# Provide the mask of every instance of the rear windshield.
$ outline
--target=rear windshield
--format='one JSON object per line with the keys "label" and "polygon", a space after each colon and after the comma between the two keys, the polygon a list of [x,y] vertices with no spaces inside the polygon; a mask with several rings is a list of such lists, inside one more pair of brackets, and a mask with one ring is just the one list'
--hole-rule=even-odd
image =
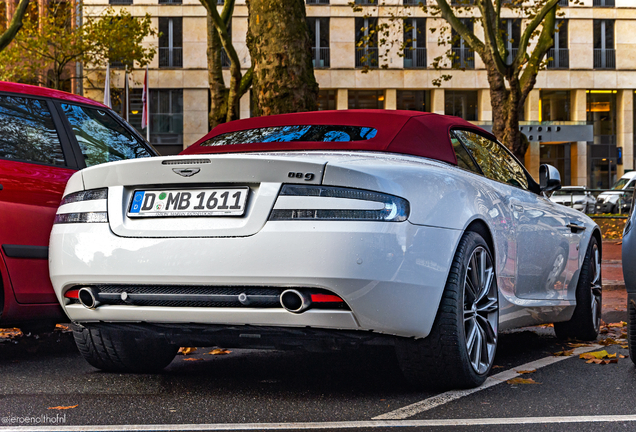
{"label": "rear windshield", "polygon": [[376,136],[377,130],[373,128],[354,126],[328,125],[296,125],[294,126],[280,126],[252,129],[227,133],[212,138],[202,143],[201,146],[215,146],[260,143],[299,142],[347,142],[368,140]]}

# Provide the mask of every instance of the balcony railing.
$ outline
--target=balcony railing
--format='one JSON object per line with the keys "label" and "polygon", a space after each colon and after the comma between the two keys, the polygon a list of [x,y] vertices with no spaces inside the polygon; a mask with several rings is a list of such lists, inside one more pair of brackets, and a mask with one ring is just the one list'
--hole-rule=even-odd
{"label": "balcony railing", "polygon": [[593,0],[593,6],[606,7],[614,7],[615,5],[615,0]]}
{"label": "balcony railing", "polygon": [[548,50],[547,57],[549,59],[547,66],[548,69],[565,69],[569,68],[569,49],[557,49],[553,48]]}
{"label": "balcony railing", "polygon": [[362,67],[377,68],[379,67],[378,52],[379,51],[377,47],[364,47],[356,49],[356,67]]}
{"label": "balcony railing", "polygon": [[109,0],[109,4],[113,5],[129,5],[133,4],[133,1],[131,0]]}
{"label": "balcony railing", "polygon": [[569,5],[569,0],[559,0],[558,5],[562,7],[568,7]]}
{"label": "balcony railing", "polygon": [[615,61],[615,49],[594,49],[594,69],[615,69],[616,66]]}
{"label": "balcony railing", "polygon": [[306,4],[311,5],[329,5],[329,0],[306,0]]}
{"label": "balcony railing", "polygon": [[182,58],[182,48],[180,47],[176,48],[176,47],[171,48],[165,47],[159,47],[159,67],[182,67],[183,63]]}
{"label": "balcony railing", "polygon": [[506,63],[508,64],[512,64],[513,61],[516,57],[518,53],[519,49],[517,48],[512,48],[508,50],[508,55],[506,59]]}
{"label": "balcony railing", "polygon": [[417,6],[421,4],[424,5],[426,5],[426,0],[403,0],[403,5],[410,6]]}
{"label": "balcony railing", "polygon": [[378,0],[355,0],[355,4],[360,5],[366,5],[377,6],[378,4]]}
{"label": "balcony railing", "polygon": [[425,47],[421,48],[406,48],[404,51],[404,68],[427,68],[427,51]]}
{"label": "balcony railing", "polygon": [[330,67],[330,47],[312,47],[313,67],[316,68],[326,68]]}
{"label": "balcony railing", "polygon": [[453,60],[453,64],[458,66],[463,69],[474,69],[475,65],[474,55],[474,51],[467,48],[452,48],[453,55],[454,59]]}
{"label": "balcony railing", "polygon": [[450,6],[465,6],[472,5],[474,4],[474,0],[451,0],[450,4],[452,5]]}
{"label": "balcony railing", "polygon": [[161,4],[182,4],[182,0],[159,0],[158,3]]}

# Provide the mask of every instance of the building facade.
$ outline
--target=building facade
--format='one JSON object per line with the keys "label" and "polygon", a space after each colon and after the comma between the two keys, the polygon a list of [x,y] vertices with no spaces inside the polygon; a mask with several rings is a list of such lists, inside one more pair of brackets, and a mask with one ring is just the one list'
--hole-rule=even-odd
{"label": "building facade", "polygon": [[[606,189],[625,172],[634,169],[634,125],[636,78],[636,0],[582,0],[579,4],[562,0],[559,27],[546,69],[539,74],[536,86],[528,98],[521,128],[531,142],[524,163],[536,177],[540,163],[550,163],[560,170],[563,183]],[[439,33],[430,31],[447,25],[444,21],[427,15],[415,5],[421,0],[380,0],[381,7],[373,0],[354,0],[363,10],[357,12],[344,0],[306,0],[316,78],[320,86],[319,109],[373,108],[418,110],[459,116],[488,128],[492,126],[492,111],[486,73],[482,62],[459,40],[448,46],[438,46]],[[85,14],[97,14],[106,7],[127,8],[137,17],[149,13],[163,36],[146,42],[155,46],[159,52],[150,66],[149,83],[151,91],[151,141],[164,154],[174,153],[196,141],[208,131],[208,96],[205,10],[197,0],[108,0],[84,0]],[[391,25],[394,39],[405,42],[408,48],[402,53],[394,43],[388,56],[382,56],[383,48],[371,43],[357,43],[369,40],[368,27],[376,23],[388,22],[398,9],[409,15],[406,25]],[[231,26],[231,35],[243,68],[247,69],[251,60],[245,42],[247,27],[247,8],[243,0],[237,0]],[[431,82],[443,73],[430,67],[434,60],[450,49],[465,71],[451,70],[452,79],[435,88]],[[140,126],[142,71],[138,70],[131,75],[131,106],[119,108],[135,126]],[[508,49],[513,55],[518,48],[515,43],[525,23],[506,10],[504,25],[511,37]],[[250,116],[250,93],[241,98],[241,118]],[[123,71],[114,71],[111,79],[116,87],[123,88]],[[99,90],[87,90],[85,95],[100,100]],[[475,32],[480,35],[484,31],[475,24]]]}

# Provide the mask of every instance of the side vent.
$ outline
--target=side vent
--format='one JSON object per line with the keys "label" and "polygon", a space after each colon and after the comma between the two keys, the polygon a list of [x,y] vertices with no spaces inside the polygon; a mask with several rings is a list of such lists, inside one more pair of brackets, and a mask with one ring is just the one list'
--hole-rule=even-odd
{"label": "side vent", "polygon": [[204,164],[211,163],[211,159],[180,159],[178,160],[166,160],[162,161],[163,166],[164,165],[177,165],[198,164]]}

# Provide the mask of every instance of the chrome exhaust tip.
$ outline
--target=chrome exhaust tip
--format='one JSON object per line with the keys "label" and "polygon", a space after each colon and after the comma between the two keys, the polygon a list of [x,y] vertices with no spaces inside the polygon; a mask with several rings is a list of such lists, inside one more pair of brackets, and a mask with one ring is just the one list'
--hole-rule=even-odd
{"label": "chrome exhaust tip", "polygon": [[84,287],[79,290],[78,294],[78,298],[81,304],[85,307],[89,309],[94,309],[100,305],[100,303],[97,299],[97,294],[90,288]]}
{"label": "chrome exhaust tip", "polygon": [[283,292],[280,297],[280,302],[283,308],[290,312],[295,313],[301,313],[310,308],[311,304],[311,300],[310,296],[293,289],[288,289]]}

